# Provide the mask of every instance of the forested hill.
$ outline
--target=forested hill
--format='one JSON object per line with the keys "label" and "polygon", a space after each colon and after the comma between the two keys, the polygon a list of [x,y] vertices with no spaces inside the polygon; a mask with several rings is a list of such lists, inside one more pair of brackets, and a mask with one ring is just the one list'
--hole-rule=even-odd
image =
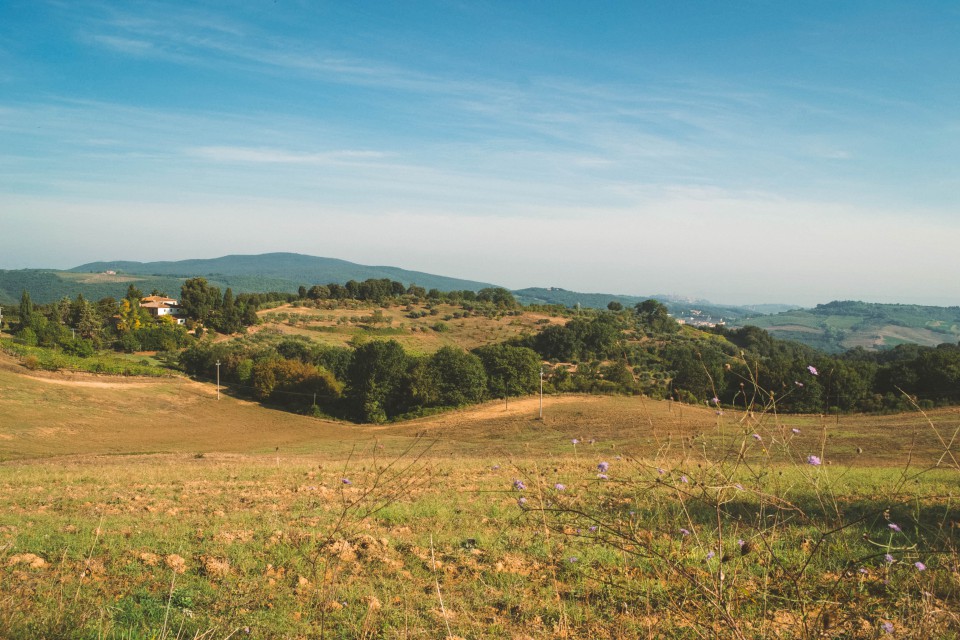
{"label": "forested hill", "polygon": [[[279,282],[287,283],[279,290],[295,292],[300,285],[326,284],[332,282],[343,283],[349,280],[387,279],[401,282],[407,286],[414,284],[428,289],[435,288],[442,291],[459,290],[477,290],[494,286],[489,283],[453,278],[387,266],[368,266],[337,259],[290,253],[271,253],[258,255],[231,255],[218,258],[143,263],[119,261],[90,263],[73,268],[71,272],[101,273],[107,271],[127,274],[190,277],[201,276],[226,282],[239,277],[245,278],[243,290],[253,292],[277,289]],[[258,287],[255,278],[262,278],[265,284]]]}
{"label": "forested hill", "polygon": [[809,309],[799,309],[773,315],[744,318],[739,324],[756,326],[765,329],[778,338],[797,341],[831,353],[838,353],[856,347],[872,350],[892,348],[899,344],[910,343],[929,346],[960,341],[960,307],[941,307],[899,304],[884,304],[855,301],[835,301]]}

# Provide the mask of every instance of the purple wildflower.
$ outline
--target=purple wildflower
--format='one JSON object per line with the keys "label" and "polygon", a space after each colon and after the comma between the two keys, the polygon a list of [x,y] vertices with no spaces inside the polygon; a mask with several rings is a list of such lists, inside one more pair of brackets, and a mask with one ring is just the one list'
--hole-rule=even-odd
{"label": "purple wildflower", "polygon": [[814,455],[810,455],[807,459],[807,464],[814,466],[821,466],[821,460],[818,456]]}
{"label": "purple wildflower", "polygon": [[342,478],[342,483],[346,485],[350,485],[353,483],[347,478]]}
{"label": "purple wildflower", "polygon": [[710,402],[715,405],[720,403],[718,402],[720,401],[718,397],[714,396],[711,400]]}
{"label": "purple wildflower", "polygon": [[519,497],[517,501],[518,505],[522,507],[526,505],[527,501],[527,497]]}
{"label": "purple wildflower", "polygon": [[572,556],[568,558],[568,562],[573,563],[574,563],[578,562],[579,558],[575,556]]}
{"label": "purple wildflower", "polygon": [[609,463],[604,461],[602,461],[597,464],[597,468],[599,472],[603,473],[607,472],[609,467]]}
{"label": "purple wildflower", "polygon": [[791,431],[793,434],[798,435],[801,433],[800,429],[796,428],[792,428]]}
{"label": "purple wildflower", "polygon": [[714,557],[715,557],[715,552],[713,551],[709,551],[704,559],[708,561]]}
{"label": "purple wildflower", "polygon": [[575,445],[579,444],[579,440],[576,438],[575,438],[571,440],[571,442],[574,446]]}
{"label": "purple wildflower", "polygon": [[740,483],[736,483],[735,485],[734,483],[734,487],[739,490],[743,492],[744,488]]}
{"label": "purple wildflower", "polygon": [[561,483],[555,483],[554,488],[558,491],[563,491],[567,488]]}
{"label": "purple wildflower", "polygon": [[598,473],[597,476],[597,478],[602,480],[606,480],[608,479],[608,475],[604,473]]}
{"label": "purple wildflower", "polygon": [[493,470],[498,470],[500,469],[500,465],[494,465],[490,468]]}
{"label": "purple wildflower", "polygon": [[762,438],[759,434],[755,433],[753,433],[751,437],[756,440],[761,442]]}
{"label": "purple wildflower", "polygon": [[894,523],[890,523],[889,522],[888,527],[889,528],[895,532],[902,532],[901,528],[898,524]]}
{"label": "purple wildflower", "polygon": [[684,536],[688,536],[692,533],[687,529],[685,528],[681,528],[680,530],[679,528],[680,533]]}
{"label": "purple wildflower", "polygon": [[895,562],[895,558],[890,554],[888,553],[884,555],[884,559],[887,564],[892,564]]}
{"label": "purple wildflower", "polygon": [[918,571],[923,571],[927,568],[925,564],[919,561],[914,563],[914,565]]}
{"label": "purple wildflower", "polygon": [[598,529],[599,528],[595,525],[589,527],[589,531],[592,532],[596,532]]}
{"label": "purple wildflower", "polygon": [[682,475],[681,474],[680,479],[682,483],[689,483],[689,480],[687,476],[686,475]]}
{"label": "purple wildflower", "polygon": [[858,571],[860,574],[867,575],[869,574],[869,571],[865,568],[861,567]]}
{"label": "purple wildflower", "polygon": [[881,627],[884,632],[888,634],[894,634],[894,626],[891,622],[887,621],[887,622],[882,623]]}
{"label": "purple wildflower", "polygon": [[742,539],[738,539],[737,542],[738,547],[742,549],[746,544],[746,542]]}
{"label": "purple wildflower", "polygon": [[518,479],[514,479],[513,485],[514,489],[518,491],[522,491],[526,489],[527,488],[525,484],[522,480]]}
{"label": "purple wildflower", "polygon": [[665,472],[665,470],[661,468],[656,468],[657,472],[659,475],[663,475]]}
{"label": "purple wildflower", "polygon": [[807,368],[810,373],[815,376],[819,375],[818,374],[818,370],[813,366],[808,364]]}

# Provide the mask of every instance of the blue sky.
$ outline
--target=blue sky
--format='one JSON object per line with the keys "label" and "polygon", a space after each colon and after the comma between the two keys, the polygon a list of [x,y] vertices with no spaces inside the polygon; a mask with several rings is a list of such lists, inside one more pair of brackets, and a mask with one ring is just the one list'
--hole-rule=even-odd
{"label": "blue sky", "polygon": [[783,302],[811,304],[837,299],[960,305],[960,8],[953,2],[305,2],[55,2],[6,0],[0,10],[0,268],[69,267],[93,260],[168,260],[287,250],[487,281],[511,287],[546,286],[630,294],[673,293],[732,303]]}

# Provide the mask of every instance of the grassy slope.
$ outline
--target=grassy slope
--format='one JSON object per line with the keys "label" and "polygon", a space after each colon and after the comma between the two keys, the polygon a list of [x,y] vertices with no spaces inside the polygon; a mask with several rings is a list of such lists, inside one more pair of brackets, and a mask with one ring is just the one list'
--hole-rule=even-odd
{"label": "grassy slope", "polygon": [[[487,405],[396,425],[350,426],[277,412],[216,394],[213,386],[183,380],[117,379],[89,375],[33,374],[0,355],[0,627],[6,637],[211,638],[250,637],[593,638],[730,636],[733,625],[747,637],[829,636],[875,638],[886,621],[902,636],[956,637],[957,625],[937,614],[958,604],[948,568],[957,556],[943,553],[943,524],[959,519],[950,506],[956,474],[912,474],[906,486],[899,481],[906,450],[912,450],[914,472],[934,462],[942,450],[922,416],[777,419],[625,397],[547,397],[544,421],[537,421],[537,398]],[[821,532],[833,528],[836,508],[871,517],[830,537],[822,548],[811,546]],[[729,619],[711,605],[709,591],[722,566],[727,575]],[[960,414],[951,409],[931,416],[948,439],[960,423]],[[720,515],[700,500],[727,486]],[[894,540],[881,513],[886,508],[907,532]],[[708,552],[729,547],[734,560],[705,562]],[[542,516],[517,507],[517,496],[528,497],[528,507],[549,506]],[[610,483],[596,479],[599,461],[610,462]],[[802,464],[811,452],[827,460],[821,470]],[[846,561],[854,556],[867,573],[843,572]],[[755,551],[736,553],[736,538],[751,540]],[[881,558],[888,547],[899,559],[891,568]],[[918,575],[911,564],[921,558],[931,570]],[[529,485],[523,494],[510,489],[515,478]],[[580,510],[596,520],[569,520]],[[830,623],[819,615],[829,605]]]}

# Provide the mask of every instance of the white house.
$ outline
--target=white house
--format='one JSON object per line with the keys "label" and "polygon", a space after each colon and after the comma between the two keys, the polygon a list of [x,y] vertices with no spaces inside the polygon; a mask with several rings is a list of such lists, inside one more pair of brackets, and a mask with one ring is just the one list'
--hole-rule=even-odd
{"label": "white house", "polygon": [[164,316],[170,316],[179,324],[184,324],[185,320],[182,316],[182,309],[177,300],[163,296],[150,296],[141,298],[140,307],[145,310],[151,315],[159,319]]}

